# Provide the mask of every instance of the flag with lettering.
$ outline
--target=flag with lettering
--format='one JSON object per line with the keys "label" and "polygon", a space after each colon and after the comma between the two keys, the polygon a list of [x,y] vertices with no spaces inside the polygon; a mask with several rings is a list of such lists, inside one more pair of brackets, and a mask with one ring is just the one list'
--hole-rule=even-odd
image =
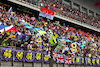
{"label": "flag with lettering", "polygon": [[42,62],[42,53],[36,52],[34,52],[34,58],[35,56],[34,61]]}
{"label": "flag with lettering", "polygon": [[12,48],[1,48],[1,60],[10,61],[14,60],[13,59],[13,52]]}
{"label": "flag with lettering", "polygon": [[13,56],[14,60],[15,61],[25,61],[24,52],[24,50],[14,50],[14,58]]}
{"label": "flag with lettering", "polygon": [[87,56],[85,60],[87,65],[92,65],[91,60],[91,58],[87,58]]}
{"label": "flag with lettering", "polygon": [[81,57],[75,57],[75,64],[81,64]]}
{"label": "flag with lettering", "polygon": [[43,53],[43,62],[46,63],[50,63],[50,58],[48,54]]}
{"label": "flag with lettering", "polygon": [[91,59],[92,66],[96,66],[96,58],[92,58],[92,61]]}
{"label": "flag with lettering", "polygon": [[96,65],[99,66],[100,66],[100,59],[98,58],[96,58]]}
{"label": "flag with lettering", "polygon": [[24,55],[25,53],[25,61],[28,62],[33,62],[34,58],[33,53],[32,51],[25,51]]}
{"label": "flag with lettering", "polygon": [[57,63],[64,63],[64,56],[60,54],[57,54]]}

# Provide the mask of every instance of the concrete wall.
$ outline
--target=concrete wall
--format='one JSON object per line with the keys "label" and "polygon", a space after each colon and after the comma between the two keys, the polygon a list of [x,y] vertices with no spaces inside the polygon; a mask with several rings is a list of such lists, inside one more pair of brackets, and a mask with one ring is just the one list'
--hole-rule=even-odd
{"label": "concrete wall", "polygon": [[[25,62],[18,62],[6,61],[1,61],[1,66],[0,67],[49,67],[49,64],[38,62],[31,63]],[[54,67],[85,67],[81,65],[71,65],[59,64],[54,63],[53,66]],[[100,67],[98,66],[85,66],[88,67]]]}

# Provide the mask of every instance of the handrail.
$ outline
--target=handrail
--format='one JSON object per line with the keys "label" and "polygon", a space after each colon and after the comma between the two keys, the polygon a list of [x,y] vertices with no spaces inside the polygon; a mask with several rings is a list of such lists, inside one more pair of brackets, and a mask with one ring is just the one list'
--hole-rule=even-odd
{"label": "handrail", "polygon": [[[83,23],[74,19],[68,17],[61,14],[60,15],[56,13],[55,14],[54,16],[58,18],[62,19],[66,21],[68,21],[75,24],[88,28],[98,32],[100,32],[100,28],[97,28],[93,26],[89,25],[85,23]],[[40,11],[40,6],[39,6],[32,4],[26,4],[28,3],[22,0],[21,1],[19,0],[8,0],[8,1],[19,4],[24,6],[35,10]],[[34,7],[33,8],[33,6],[34,6]]]}

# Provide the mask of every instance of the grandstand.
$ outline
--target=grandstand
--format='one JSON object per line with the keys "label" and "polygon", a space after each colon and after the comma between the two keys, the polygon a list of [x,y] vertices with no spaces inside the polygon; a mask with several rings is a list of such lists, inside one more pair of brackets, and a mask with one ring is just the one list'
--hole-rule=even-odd
{"label": "grandstand", "polygon": [[[3,67],[50,67],[99,67],[100,65],[100,20],[98,15],[97,17],[95,12],[93,13],[90,9],[90,13],[89,12],[88,8],[86,13],[84,10],[82,13],[82,7],[81,5],[79,10],[78,8],[79,4],[77,5],[75,2],[67,0],[62,0],[55,1],[51,0],[3,0],[5,1],[0,1],[0,57],[0,66]],[[89,15],[89,14],[91,14],[91,16]]]}

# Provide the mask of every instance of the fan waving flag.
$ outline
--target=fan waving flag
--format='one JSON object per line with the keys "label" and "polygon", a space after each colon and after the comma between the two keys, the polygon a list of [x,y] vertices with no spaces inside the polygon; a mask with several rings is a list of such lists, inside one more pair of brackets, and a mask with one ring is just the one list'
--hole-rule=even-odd
{"label": "fan waving flag", "polygon": [[54,16],[54,11],[47,9],[41,6],[41,10],[40,11],[39,16],[45,17],[51,20],[53,20]]}

